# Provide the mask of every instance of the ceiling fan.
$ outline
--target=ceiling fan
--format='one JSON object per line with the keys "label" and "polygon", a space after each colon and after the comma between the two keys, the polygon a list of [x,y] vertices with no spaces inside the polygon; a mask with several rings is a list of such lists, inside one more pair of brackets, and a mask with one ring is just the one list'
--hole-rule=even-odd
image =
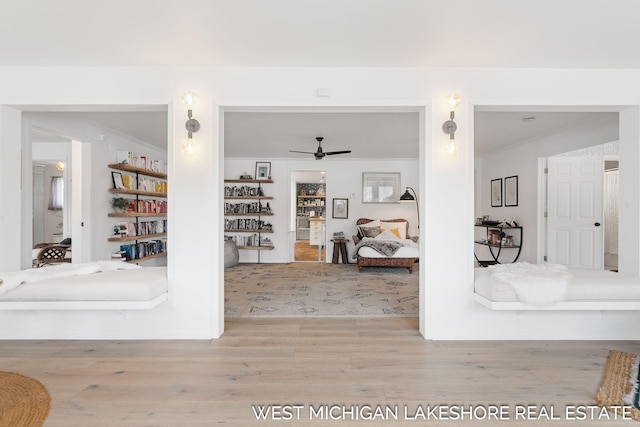
{"label": "ceiling fan", "polygon": [[312,152],[300,151],[290,150],[290,152],[309,154],[313,154],[316,160],[320,160],[327,155],[344,154],[351,153],[351,150],[346,150],[326,152],[322,151],[321,142],[323,141],[323,137],[315,137],[318,142],[318,147],[316,152]]}

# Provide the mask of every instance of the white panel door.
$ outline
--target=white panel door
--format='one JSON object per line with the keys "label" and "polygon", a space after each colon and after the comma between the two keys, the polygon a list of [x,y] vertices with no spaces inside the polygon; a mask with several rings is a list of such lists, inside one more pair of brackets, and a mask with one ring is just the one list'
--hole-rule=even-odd
{"label": "white panel door", "polygon": [[549,158],[548,167],[548,262],[562,264],[572,267],[602,269],[603,265],[603,169],[603,158],[599,156],[587,157],[559,157]]}

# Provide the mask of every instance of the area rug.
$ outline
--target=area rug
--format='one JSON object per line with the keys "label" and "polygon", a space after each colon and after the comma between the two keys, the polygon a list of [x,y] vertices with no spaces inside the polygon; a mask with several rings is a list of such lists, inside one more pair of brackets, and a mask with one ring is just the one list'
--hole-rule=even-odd
{"label": "area rug", "polygon": [[638,391],[638,381],[640,357],[634,354],[614,350],[612,350],[608,353],[605,370],[601,384],[595,398],[597,405],[608,408],[611,411],[615,411],[621,414],[622,412],[621,406],[631,406],[630,415],[635,421],[640,421],[640,410],[638,409],[640,400],[640,395]]}
{"label": "area rug", "polygon": [[15,372],[0,372],[0,427],[38,427],[43,425],[49,413],[51,400],[48,392],[44,385],[34,379]]}
{"label": "area rug", "polygon": [[416,267],[411,275],[406,268],[365,267],[360,274],[355,264],[306,263],[271,264],[244,264],[225,270],[225,317],[231,318],[248,317],[378,317],[382,316],[397,317],[417,317],[419,313],[419,280]]}

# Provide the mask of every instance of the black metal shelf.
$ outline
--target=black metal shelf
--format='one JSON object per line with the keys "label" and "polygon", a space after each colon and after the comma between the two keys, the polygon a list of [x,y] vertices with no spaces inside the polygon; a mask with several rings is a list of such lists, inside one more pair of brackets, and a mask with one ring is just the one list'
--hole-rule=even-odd
{"label": "black metal shelf", "polygon": [[[505,253],[509,252],[513,258],[509,263],[515,263],[518,259],[522,251],[523,235],[523,226],[505,226],[497,225],[477,224],[474,226],[486,229],[486,240],[474,240],[475,244],[488,247],[492,259],[488,260],[480,260],[474,250],[474,256],[479,265],[483,267],[503,263],[506,261],[500,261],[500,256],[505,257]],[[504,230],[512,230],[518,232],[519,234],[518,244],[503,244],[503,238],[506,234]],[[492,241],[492,236],[498,234],[498,238],[494,241]],[[498,233],[492,233],[491,230],[498,230]],[[511,253],[516,250],[515,256]]]}

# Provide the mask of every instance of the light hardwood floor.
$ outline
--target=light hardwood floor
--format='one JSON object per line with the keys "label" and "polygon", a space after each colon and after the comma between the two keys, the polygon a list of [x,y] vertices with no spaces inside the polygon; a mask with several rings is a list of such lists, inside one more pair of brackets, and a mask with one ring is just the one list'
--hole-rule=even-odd
{"label": "light hardwood floor", "polygon": [[[208,426],[220,423],[233,426],[292,426],[345,425],[347,421],[309,421],[309,410],[324,405],[357,406],[363,411],[367,406],[398,406],[399,420],[354,421],[360,425],[420,425],[439,426],[498,425],[499,422],[415,421],[417,405],[486,405],[507,405],[512,412],[519,405],[545,405],[564,415],[565,404],[590,404],[598,386],[609,349],[640,353],[640,342],[492,341],[426,341],[417,332],[417,319],[392,318],[376,319],[297,319],[240,319],[227,322],[225,335],[218,340],[184,341],[0,341],[0,370],[20,372],[44,382],[52,396],[52,410],[45,426]],[[255,420],[251,405],[302,405],[299,419],[268,422]],[[516,421],[512,414],[509,421],[499,421],[500,426],[596,426],[635,425],[628,421],[607,422],[547,421]],[[403,421],[405,404],[410,419]]]}
{"label": "light hardwood floor", "polygon": [[296,240],[294,246],[294,259],[297,261],[318,261],[319,259],[324,260],[325,258],[325,252],[326,248],[318,248],[318,246],[311,246],[308,240]]}

